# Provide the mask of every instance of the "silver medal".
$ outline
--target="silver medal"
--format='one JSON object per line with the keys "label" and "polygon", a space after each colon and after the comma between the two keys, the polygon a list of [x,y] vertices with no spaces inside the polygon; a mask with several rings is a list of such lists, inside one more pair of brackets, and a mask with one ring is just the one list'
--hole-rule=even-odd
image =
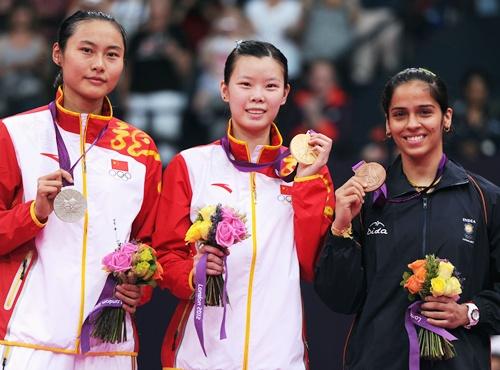
{"label": "silver medal", "polygon": [[57,195],[54,200],[54,211],[57,217],[64,222],[73,223],[79,221],[85,214],[87,207],[87,203],[85,197],[78,191],[72,188],[63,188]]}

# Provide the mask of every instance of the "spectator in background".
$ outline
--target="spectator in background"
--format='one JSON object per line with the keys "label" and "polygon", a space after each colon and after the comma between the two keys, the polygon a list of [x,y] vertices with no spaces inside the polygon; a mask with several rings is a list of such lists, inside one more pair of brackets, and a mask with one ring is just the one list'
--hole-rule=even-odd
{"label": "spectator in background", "polygon": [[4,33],[3,32],[7,31],[7,26],[10,12],[11,12],[13,5],[13,0],[0,0],[0,32]]}
{"label": "spectator in background", "polygon": [[303,12],[301,1],[295,0],[248,0],[244,7],[244,13],[250,21],[254,29],[258,39],[272,43],[281,50],[288,60],[289,75],[291,80],[296,79],[301,71],[301,53],[297,43],[297,35],[299,30]]}
{"label": "spectator in background", "polygon": [[227,124],[227,106],[225,102],[220,99],[220,81],[222,81],[225,61],[227,57],[234,48],[237,40],[248,39],[252,38],[251,28],[246,19],[237,7],[226,7],[218,17],[214,20],[211,33],[207,36],[200,46],[199,54],[200,71],[196,85],[196,89],[192,105],[195,114],[198,122],[207,128],[208,137],[204,140],[212,141],[222,137],[225,131]]}
{"label": "spectator in background", "polygon": [[353,15],[352,1],[344,0],[304,0],[305,9],[304,14],[302,48],[304,58],[306,62],[316,59],[322,58],[336,61],[344,56],[352,46],[353,36]]}
{"label": "spectator in background", "polygon": [[129,82],[128,119],[155,137],[163,162],[167,163],[174,154],[178,151],[182,134],[182,121],[187,102],[185,87],[191,76],[191,56],[185,45],[185,39],[182,30],[171,24],[170,20],[172,1],[168,0],[150,0],[149,18],[143,29],[139,31],[131,41],[129,57],[130,67]]}
{"label": "spectator in background", "polygon": [[351,78],[354,83],[360,85],[365,85],[371,83],[379,66],[386,72],[392,72],[399,67],[401,60],[402,34],[403,27],[400,21],[390,7],[377,4],[368,6],[368,1],[358,0],[350,0],[351,6],[355,9],[354,22],[354,33],[356,40],[356,44],[352,54]]}
{"label": "spectator in background", "polygon": [[111,14],[115,17],[120,24],[122,24],[127,33],[127,37],[131,39],[139,29],[143,23],[145,23],[148,18],[148,5],[147,7],[148,0],[112,0],[109,10]]}
{"label": "spectator in background", "polygon": [[9,115],[30,109],[45,103],[45,80],[47,76],[47,41],[37,33],[34,27],[36,20],[32,8],[24,5],[18,5],[12,10],[9,20],[8,30],[0,36],[0,112],[4,115]]}
{"label": "spectator in background", "polygon": [[296,93],[293,98],[294,103],[298,106],[300,113],[298,117],[300,120],[292,129],[290,138],[299,133],[303,133],[310,129],[323,134],[327,136],[333,140],[334,150],[335,156],[344,157],[348,157],[351,153],[352,148],[351,133],[351,111],[349,97],[339,84],[337,78],[337,74],[335,66],[330,62],[323,59],[312,61],[307,72],[307,86]]}
{"label": "spectator in background", "polygon": [[479,69],[472,69],[465,73],[462,82],[462,97],[454,103],[454,121],[455,131],[453,136],[450,140],[450,149],[458,161],[474,161],[481,158],[487,157],[491,157],[498,153],[500,146],[500,135],[499,106],[494,102],[490,96],[490,80],[486,72]]}

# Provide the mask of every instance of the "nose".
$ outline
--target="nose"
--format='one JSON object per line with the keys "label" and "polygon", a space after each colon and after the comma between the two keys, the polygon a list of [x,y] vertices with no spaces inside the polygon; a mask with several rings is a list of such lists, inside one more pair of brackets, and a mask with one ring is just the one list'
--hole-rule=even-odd
{"label": "nose", "polygon": [[262,102],[264,99],[262,88],[256,86],[252,91],[251,97],[251,101],[254,102]]}
{"label": "nose", "polygon": [[97,53],[93,59],[92,64],[92,70],[95,71],[103,71],[104,69],[104,60],[103,56]]}
{"label": "nose", "polygon": [[408,118],[407,128],[417,128],[421,125],[416,114],[410,114]]}

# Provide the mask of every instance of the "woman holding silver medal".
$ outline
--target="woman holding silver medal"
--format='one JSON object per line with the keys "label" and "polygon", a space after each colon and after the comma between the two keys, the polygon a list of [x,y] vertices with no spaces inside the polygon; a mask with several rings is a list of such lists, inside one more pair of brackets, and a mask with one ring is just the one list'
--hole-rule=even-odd
{"label": "woman holding silver medal", "polygon": [[419,369],[465,370],[490,368],[489,336],[500,333],[500,188],[482,177],[470,174],[458,164],[448,159],[443,151],[443,135],[451,129],[453,111],[449,106],[446,86],[436,74],[423,68],[409,68],[393,76],[386,84],[382,97],[382,105],[385,113],[387,135],[393,139],[400,155],[388,169],[386,177],[383,167],[375,163],[354,165],[355,175],[336,191],[335,218],[317,266],[315,281],[315,289],[325,303],[336,312],[356,315],[345,350],[344,367],[351,370],[378,369],[391,370],[414,369],[416,362],[409,360],[419,356],[418,338],[416,351],[411,351],[409,336],[405,329],[405,315],[410,304],[407,291],[400,285],[403,273],[413,261],[430,255],[449,260],[463,279],[460,297],[426,296],[418,318],[439,329],[446,329],[459,340],[452,341],[457,354],[453,358],[433,361],[421,358]]}
{"label": "woman holding silver medal", "polygon": [[[90,342],[90,351],[84,356],[80,346],[83,322],[98,300],[108,275],[102,268],[102,257],[116,249],[119,243],[135,239],[148,242],[153,229],[161,178],[161,163],[154,142],[145,133],[113,117],[112,105],[106,96],[116,87],[123,69],[126,44],[124,29],[110,16],[102,12],[78,11],[61,23],[58,40],[52,50],[53,61],[62,69],[55,100],[48,105],[0,121],[0,272],[0,361],[3,370],[50,370],[87,369],[130,370],[136,368],[137,337],[131,317],[141,300],[142,290],[134,284],[124,284],[116,286],[115,297],[123,302],[126,318],[127,338],[121,343]],[[112,176],[113,170],[128,176]]]}

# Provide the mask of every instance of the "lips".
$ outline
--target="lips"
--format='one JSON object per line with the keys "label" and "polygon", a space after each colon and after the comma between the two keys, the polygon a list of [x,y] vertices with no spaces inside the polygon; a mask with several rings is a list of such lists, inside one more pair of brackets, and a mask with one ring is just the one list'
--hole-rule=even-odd
{"label": "lips", "polygon": [[246,112],[252,114],[263,114],[267,111],[265,109],[261,108],[250,108],[246,109]]}
{"label": "lips", "polygon": [[102,78],[98,77],[87,77],[85,78],[91,82],[98,84],[102,84],[106,82],[106,80]]}

